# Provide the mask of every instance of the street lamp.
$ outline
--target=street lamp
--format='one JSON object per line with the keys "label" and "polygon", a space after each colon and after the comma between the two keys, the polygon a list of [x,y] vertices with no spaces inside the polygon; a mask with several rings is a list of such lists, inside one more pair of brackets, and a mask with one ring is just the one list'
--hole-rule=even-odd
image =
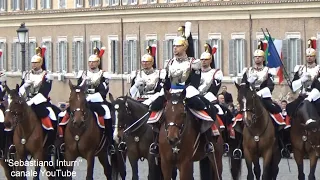
{"label": "street lamp", "polygon": [[28,34],[28,30],[25,26],[25,23],[21,23],[21,24],[19,28],[18,30],[17,28],[17,33],[19,41],[21,45],[22,61],[22,74],[25,70],[25,54],[26,50],[25,49],[25,45],[28,41],[29,36]]}

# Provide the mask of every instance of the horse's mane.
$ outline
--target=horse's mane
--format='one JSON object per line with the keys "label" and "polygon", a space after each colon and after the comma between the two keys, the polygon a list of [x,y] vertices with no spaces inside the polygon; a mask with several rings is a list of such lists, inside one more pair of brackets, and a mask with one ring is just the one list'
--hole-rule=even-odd
{"label": "horse's mane", "polygon": [[117,98],[119,99],[123,99],[127,98],[127,102],[134,105],[134,107],[136,107],[138,109],[145,109],[149,108],[145,105],[136,100],[129,96],[121,96]]}

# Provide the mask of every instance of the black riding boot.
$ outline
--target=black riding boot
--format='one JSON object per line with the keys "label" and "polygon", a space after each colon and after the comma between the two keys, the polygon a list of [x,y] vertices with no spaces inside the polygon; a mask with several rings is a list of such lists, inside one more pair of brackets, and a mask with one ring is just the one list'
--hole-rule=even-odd
{"label": "black riding boot", "polygon": [[158,132],[154,131],[153,132],[154,142],[150,145],[149,152],[150,154],[158,156],[156,155],[159,155],[159,151],[158,138],[158,134],[159,136]]}
{"label": "black riding boot", "polygon": [[206,154],[208,154],[214,152],[214,147],[212,142],[213,138],[213,136],[212,138],[213,134],[211,128],[210,129],[206,131],[204,135],[205,135],[206,139],[205,150]]}
{"label": "black riding boot", "polygon": [[104,120],[105,124],[105,134],[108,142],[107,151],[109,155],[111,155],[115,153],[114,143],[113,138],[113,132],[112,123],[112,119],[106,119]]}

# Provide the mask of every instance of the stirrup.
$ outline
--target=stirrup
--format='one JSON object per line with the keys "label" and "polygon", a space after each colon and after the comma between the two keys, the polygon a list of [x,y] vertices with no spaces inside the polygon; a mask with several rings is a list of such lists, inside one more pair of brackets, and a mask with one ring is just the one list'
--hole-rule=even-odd
{"label": "stirrup", "polygon": [[65,143],[62,143],[60,146],[60,153],[64,154],[65,152]]}
{"label": "stirrup", "polygon": [[227,153],[229,152],[230,148],[228,143],[224,143],[224,152]]}
{"label": "stirrup", "polygon": [[121,141],[118,146],[118,150],[121,152],[125,152],[127,150],[127,146],[125,142]]}
{"label": "stirrup", "polygon": [[286,159],[290,158],[290,151],[286,148],[282,148],[281,150],[281,154],[282,158],[288,158]]}
{"label": "stirrup", "polygon": [[242,150],[238,148],[234,150],[232,155],[234,159],[241,159],[242,157]]}
{"label": "stirrup", "polygon": [[212,142],[208,142],[205,146],[205,151],[208,155],[208,153],[213,153],[214,151],[214,146]]}
{"label": "stirrup", "polygon": [[50,155],[55,155],[56,147],[52,144],[48,146],[48,151]]}
{"label": "stirrup", "polygon": [[4,157],[4,153],[3,150],[0,150],[0,159],[1,161]]}
{"label": "stirrup", "polygon": [[114,155],[116,152],[114,145],[108,145],[107,151],[108,153],[108,155]]}
{"label": "stirrup", "polygon": [[149,149],[149,153],[152,155],[159,155],[159,151],[158,150],[159,148],[157,143],[153,142],[150,146]]}

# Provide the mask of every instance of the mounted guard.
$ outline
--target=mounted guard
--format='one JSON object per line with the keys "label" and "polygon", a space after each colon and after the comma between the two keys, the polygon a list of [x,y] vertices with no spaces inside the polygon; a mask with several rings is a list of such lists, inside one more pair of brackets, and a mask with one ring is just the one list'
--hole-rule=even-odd
{"label": "mounted guard", "polygon": [[[286,124],[282,115],[282,111],[280,106],[276,103],[272,101],[272,94],[274,87],[273,77],[276,75],[276,68],[270,68],[266,66],[265,57],[265,51],[267,46],[267,42],[259,41],[258,45],[258,49],[255,50],[254,55],[254,67],[244,68],[243,73],[247,75],[242,77],[247,77],[247,81],[250,83],[251,87],[257,91],[257,95],[261,97],[264,106],[270,114],[270,115],[277,125],[278,125],[279,129],[283,128]],[[235,126],[237,121],[242,121],[242,114],[240,113],[235,117],[233,126]],[[241,80],[244,82],[244,79]]]}
{"label": "mounted guard", "polygon": [[[191,22],[186,22],[185,26],[183,26],[178,29],[182,34],[182,35],[175,38],[173,44],[174,58],[167,60],[165,66],[166,74],[164,82],[163,87],[160,92],[155,94],[143,103],[150,106],[151,114],[148,123],[154,125],[155,129],[159,129],[157,126],[159,125],[158,120],[160,119],[164,109],[166,100],[165,95],[165,91],[170,91],[171,94],[177,94],[183,92],[185,89],[186,93],[185,102],[188,109],[200,119],[205,120],[201,123],[206,124],[207,129],[202,129],[204,133],[210,128],[214,121],[216,114],[215,109],[210,109],[215,112],[209,111],[206,105],[203,101],[201,97],[199,97],[200,93],[198,90],[200,84],[201,74],[201,62],[193,57],[194,53],[193,42],[191,32]],[[158,154],[158,138],[155,138],[155,142],[151,144],[150,149],[150,154]],[[213,149],[212,144],[208,144],[208,151],[211,151]]]}
{"label": "mounted guard", "polygon": [[142,70],[133,71],[131,74],[132,81],[130,91],[130,95],[132,98],[142,102],[149,98],[153,95],[161,90],[161,87],[160,82],[161,84],[160,76],[160,70],[154,69],[156,68],[155,63],[156,44],[151,46],[147,46],[146,51],[147,49],[147,54],[144,54],[141,59]]}
{"label": "mounted guard", "polygon": [[20,95],[26,99],[27,103],[34,111],[42,123],[42,127],[46,130],[48,134],[48,138],[46,142],[46,147],[50,146],[54,146],[53,144],[54,142],[57,128],[57,114],[59,113],[59,109],[57,107],[50,103],[49,93],[50,93],[52,86],[52,82],[54,78],[53,75],[46,71],[45,59],[45,55],[46,47],[45,46],[41,47],[36,47],[36,54],[31,59],[32,66],[32,70],[23,73],[22,80],[19,90]]}
{"label": "mounted guard", "polygon": [[[310,111],[308,107],[313,106],[318,107],[320,103],[320,91],[319,93],[320,88],[319,75],[320,67],[317,63],[316,58],[316,39],[317,38],[313,37],[308,40],[308,47],[306,50],[306,64],[300,65],[295,66],[294,71],[295,72],[292,84],[292,88],[294,92],[300,90],[300,94],[298,98],[292,102],[287,105],[287,110],[288,116],[293,117],[300,104],[304,102],[306,109],[305,114],[306,118],[304,119],[309,119],[305,123],[306,129],[311,129],[319,127],[319,120],[315,117],[317,116],[316,112]],[[318,115],[320,115],[320,109],[316,108],[318,112]]]}
{"label": "mounted guard", "polygon": [[[78,76],[77,86],[81,86],[84,83],[86,83],[86,90],[87,95],[86,99],[88,103],[91,110],[97,114],[97,122],[99,127],[103,129],[106,136],[107,136],[109,143],[107,144],[112,144],[112,136],[113,132],[112,127],[112,123],[110,110],[107,104],[106,97],[109,91],[109,74],[101,69],[101,58],[105,51],[105,47],[103,47],[99,50],[96,46],[93,50],[94,54],[91,55],[88,60],[88,66],[89,70],[85,71],[79,71]],[[66,114],[62,114],[63,117],[59,125],[61,125],[59,132],[61,138],[63,135],[62,127],[61,126],[66,125],[70,117],[70,108],[68,107],[65,113]],[[113,150],[113,146],[108,147],[109,152]]]}

